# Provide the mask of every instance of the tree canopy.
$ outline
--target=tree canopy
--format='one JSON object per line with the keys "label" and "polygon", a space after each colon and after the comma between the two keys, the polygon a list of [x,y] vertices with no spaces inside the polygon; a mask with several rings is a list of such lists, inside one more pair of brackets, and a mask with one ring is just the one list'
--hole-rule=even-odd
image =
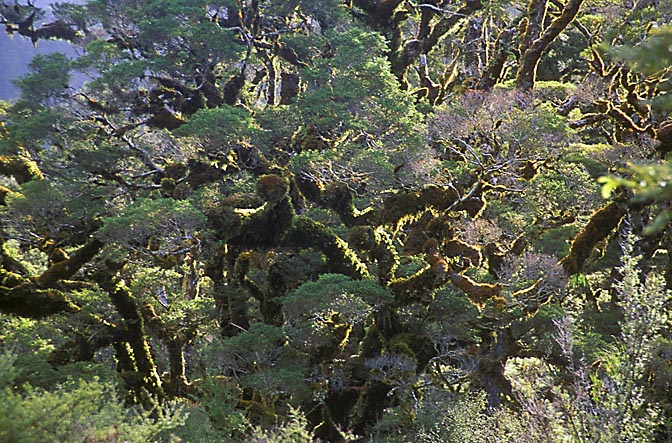
{"label": "tree canopy", "polygon": [[[28,74],[15,82],[22,96],[0,105],[0,370],[2,404],[0,439],[20,442],[53,437],[63,441],[421,441],[668,441],[670,437],[670,291],[672,287],[670,182],[672,127],[669,111],[672,2],[573,0],[413,1],[390,0],[220,0],[91,0],[83,4],[54,3],[51,23],[39,21],[45,12],[31,3],[0,4],[0,22],[8,34],[34,42],[63,39],[78,49],[75,59],[56,53],[34,57]],[[73,74],[88,80],[72,87]]]}

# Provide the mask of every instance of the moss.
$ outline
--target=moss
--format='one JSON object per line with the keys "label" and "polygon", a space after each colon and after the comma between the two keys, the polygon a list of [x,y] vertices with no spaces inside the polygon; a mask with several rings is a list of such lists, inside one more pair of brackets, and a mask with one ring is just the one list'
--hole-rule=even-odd
{"label": "moss", "polygon": [[372,257],[376,259],[378,263],[378,274],[379,280],[382,285],[386,285],[389,281],[393,279],[399,264],[399,256],[393,243],[392,238],[386,231],[379,227],[374,231],[375,247],[371,252]]}
{"label": "moss", "polygon": [[103,242],[94,239],[90,242],[75,252],[70,258],[54,264],[38,277],[35,280],[38,285],[42,287],[50,286],[60,280],[66,279],[74,275],[80,268],[94,257],[104,246]]}
{"label": "moss", "polygon": [[486,208],[486,203],[485,199],[481,196],[473,196],[475,197],[468,198],[461,201],[452,209],[457,210],[455,211],[463,210],[473,218],[477,218],[482,212]]}
{"label": "moss", "polygon": [[193,189],[197,189],[206,184],[218,181],[224,176],[225,171],[221,169],[204,162],[196,160],[190,160],[188,163],[188,168],[189,172],[185,182]]}
{"label": "moss", "polygon": [[491,299],[495,308],[499,311],[505,311],[508,306],[508,301],[503,297],[498,295],[494,295]]}
{"label": "moss", "polygon": [[585,227],[574,239],[570,248],[569,254],[561,260],[561,263],[568,274],[572,275],[580,272],[586,259],[590,256],[596,244],[608,236],[611,231],[617,227],[626,212],[625,206],[618,202],[611,202],[606,206],[595,212]]}
{"label": "moss", "polygon": [[0,156],[0,174],[14,177],[19,184],[22,184],[32,180],[42,180],[44,177],[36,163],[32,160],[26,157],[20,156]]}
{"label": "moss", "polygon": [[289,192],[289,181],[284,177],[274,174],[270,174],[266,175],[263,175],[259,177],[256,183],[256,190],[258,195],[265,201],[273,203],[278,202],[287,196]]}
{"label": "moss", "polygon": [[467,260],[469,265],[472,266],[479,267],[482,261],[482,257],[479,248],[470,245],[463,241],[458,239],[454,239],[446,243],[442,248],[443,254],[447,257],[457,257]]}
{"label": "moss", "polygon": [[322,152],[332,148],[332,142],[320,134],[319,130],[311,125],[299,128],[292,136],[291,143],[294,150],[298,153],[308,150],[312,150]]}
{"label": "moss", "polygon": [[486,244],[483,250],[487,263],[489,273],[494,276],[497,277],[499,273],[504,262],[505,253],[502,249],[497,243],[493,242]]}
{"label": "moss", "polygon": [[554,101],[561,102],[566,99],[568,95],[576,89],[576,85],[569,83],[564,83],[552,80],[548,81],[537,81],[534,86],[535,94],[535,98],[539,99],[542,101]]}
{"label": "moss", "polygon": [[[39,289],[24,280],[21,284],[11,287],[0,286],[0,311],[11,314],[31,318],[40,319],[52,315],[64,312],[73,313],[79,312],[80,308],[70,300],[68,296],[62,292],[54,289]],[[7,278],[6,283],[16,283],[14,278]]]}
{"label": "moss", "polygon": [[321,200],[325,187],[321,181],[310,178],[305,174],[299,174],[296,179],[297,184],[298,188],[305,198],[314,202]]}
{"label": "moss", "polygon": [[20,275],[13,272],[8,271],[4,269],[0,269],[0,286],[11,288],[16,286],[20,284],[24,281],[24,278]]}
{"label": "moss", "polygon": [[386,199],[383,203],[383,207],[378,214],[377,219],[382,224],[397,224],[408,216],[412,216],[422,212],[429,208],[433,208],[438,211],[446,210],[459,199],[459,193],[453,188],[430,185],[421,190],[414,192],[409,192],[397,194]]}
{"label": "moss", "polygon": [[431,211],[426,211],[415,220],[410,223],[410,226],[405,226],[403,231],[406,231],[406,236],[403,242],[403,249],[402,251],[404,255],[413,255],[426,252],[423,248],[424,243],[428,240],[427,224],[434,218],[434,215]]}
{"label": "moss", "polygon": [[367,251],[371,251],[375,247],[376,243],[374,235],[374,229],[370,226],[356,226],[351,229],[348,236],[348,242],[354,247],[361,250]]}
{"label": "moss", "polygon": [[484,307],[485,302],[495,296],[500,296],[502,289],[502,285],[500,284],[479,283],[466,276],[458,274],[453,274],[451,277],[451,283],[466,293],[470,301],[475,305],[480,308]]}
{"label": "moss", "polygon": [[454,238],[455,232],[451,222],[451,217],[447,214],[444,213],[434,218],[428,222],[425,229],[428,236],[443,239],[447,239]]}
{"label": "moss", "polygon": [[538,171],[537,165],[531,160],[527,160],[519,169],[520,174],[523,179],[528,181],[533,179],[537,175]]}
{"label": "moss", "polygon": [[314,221],[306,217],[295,217],[293,224],[283,242],[293,246],[299,246],[303,248],[307,248],[312,247],[322,251],[327,258],[327,264],[329,272],[340,273],[356,279],[371,278],[367,269],[347,243],[337,236],[326,226],[320,223]]}
{"label": "moss", "polygon": [[390,340],[388,342],[387,347],[389,352],[396,354],[400,354],[410,358],[414,361],[417,361],[415,353],[409,344],[415,334],[413,333],[403,333],[395,336]]}
{"label": "moss", "polygon": [[434,289],[441,284],[441,276],[438,276],[434,268],[430,266],[419,271],[410,277],[398,278],[390,282],[388,287],[395,296],[395,300],[398,304],[407,305],[416,302],[420,302],[426,304],[433,302],[434,293]]}
{"label": "moss", "polygon": [[172,193],[175,190],[176,184],[175,180],[172,178],[164,177],[163,179],[162,177],[160,184],[161,188],[163,191]]}
{"label": "moss", "polygon": [[416,371],[422,371],[431,358],[436,357],[436,349],[429,338],[425,335],[419,334],[415,331],[410,331],[396,335],[390,342],[390,349],[394,352],[403,354],[412,358],[416,363]]}
{"label": "moss", "polygon": [[187,166],[181,163],[169,163],[164,167],[164,171],[165,177],[170,179],[177,180],[184,177],[188,171]]}
{"label": "moss", "polygon": [[[231,244],[249,247],[273,245],[285,236],[287,230],[290,226],[295,215],[293,207],[287,193],[289,189],[288,182],[278,176],[265,176],[281,178],[280,182],[274,178],[270,178],[263,180],[262,188],[263,198],[280,199],[268,201],[261,206],[253,209],[231,207],[227,203],[209,211],[208,216],[221,239]],[[222,201],[228,203],[251,205],[258,201],[254,197],[248,198],[247,194],[236,194]]]}
{"label": "moss", "polygon": [[13,193],[10,189],[3,186],[0,186],[0,206],[6,206],[7,202],[7,196],[12,194]]}

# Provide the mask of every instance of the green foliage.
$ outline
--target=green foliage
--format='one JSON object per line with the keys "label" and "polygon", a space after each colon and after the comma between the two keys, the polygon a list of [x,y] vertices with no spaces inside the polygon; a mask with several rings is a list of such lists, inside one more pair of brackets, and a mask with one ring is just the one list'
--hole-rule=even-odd
{"label": "green foliage", "polygon": [[[627,172],[630,178],[615,176],[602,176],[597,180],[603,184],[602,193],[604,198],[609,198],[615,190],[622,187],[632,191],[634,202],[657,203],[663,203],[672,198],[672,189],[670,185],[672,178],[672,166],[668,160],[657,164],[630,164],[624,172]],[[654,234],[663,230],[672,218],[672,210],[664,207],[644,231],[649,234]]]}
{"label": "green foliage", "polygon": [[348,336],[347,330],[356,325],[363,325],[370,314],[392,300],[391,294],[375,282],[368,280],[354,280],[341,274],[321,274],[316,282],[306,282],[283,299],[283,311],[287,319],[287,333],[293,346],[310,353],[327,346],[337,348],[345,346]]}
{"label": "green foliage", "polygon": [[263,429],[260,427],[256,427],[249,438],[247,439],[247,443],[285,443],[289,442],[296,443],[312,443],[314,436],[308,429],[308,423],[303,413],[299,409],[290,408],[289,419],[288,421],[273,429]]}
{"label": "green foliage", "polygon": [[[0,310],[28,309],[36,294],[67,298],[69,311],[36,320],[0,314],[0,433],[2,441],[196,441],[307,442],[312,441],[448,442],[631,441],[650,439],[662,413],[669,419],[669,299],[669,166],[632,166],[622,178],[604,178],[606,195],[620,187],[635,196],[627,208],[635,232],[653,212],[661,214],[646,232],[657,234],[637,243],[645,258],[635,264],[626,253],[622,267],[612,273],[617,242],[612,232],[594,239],[590,215],[603,206],[595,178],[635,157],[648,158],[665,138],[666,108],[653,106],[669,92],[669,26],[652,31],[646,24],[670,22],[670,0],[619,5],[596,2],[543,54],[534,90],[523,94],[507,81],[522,57],[514,56],[539,2],[490,3],[464,15],[454,3],[379,1],[92,0],[82,5],[56,4],[57,26],[74,26],[81,55],[73,62],[58,54],[35,58],[29,75],[18,82],[23,96],[13,104],[0,103],[0,153],[7,171],[1,182]],[[497,37],[512,34],[494,90],[480,91],[477,78],[495,62]],[[105,242],[101,250],[60,279],[40,279],[61,270],[61,263],[94,238]],[[585,264],[567,291],[566,257],[573,237],[585,242]],[[123,406],[153,388],[165,408],[146,411]],[[12,159],[26,160],[27,178],[19,179],[8,169]],[[641,135],[626,129],[620,111],[647,128]],[[30,5],[0,6],[2,14],[30,15]],[[67,89],[73,71],[92,80],[80,88]],[[172,411],[171,396],[185,400],[188,415]],[[545,12],[544,29],[563,6],[556,2]],[[372,278],[399,261],[384,283]],[[600,42],[633,50],[604,51]],[[360,240],[357,252],[342,239]],[[665,270],[667,281],[648,270]]]}
{"label": "green foliage", "polygon": [[240,373],[240,386],[253,390],[261,395],[265,406],[270,409],[264,413],[269,413],[275,406],[275,401],[281,398],[289,400],[299,401],[309,396],[309,392],[305,376],[307,362],[289,345],[286,337],[281,328],[257,322],[251,325],[249,329],[233,337],[225,339],[219,344],[213,343],[208,352],[215,354],[210,359],[212,365],[211,374],[217,374]]}
{"label": "green foliage", "polygon": [[103,212],[102,203],[91,199],[97,196],[96,190],[80,188],[69,183],[62,186],[58,183],[40,180],[34,180],[24,184],[18,189],[20,193],[14,193],[10,195],[5,213],[11,217],[11,221],[8,225],[18,230],[27,229],[36,234],[42,239],[64,240],[72,236],[76,236],[81,231],[86,230],[89,223],[97,223],[98,216]]}
{"label": "green foliage", "polygon": [[186,200],[177,200],[170,198],[162,198],[154,199],[147,198],[139,200],[133,204],[126,207],[115,217],[109,217],[104,220],[104,225],[99,232],[99,238],[125,245],[147,245],[151,237],[155,236],[167,243],[161,247],[166,249],[179,248],[198,242],[197,233],[205,227],[206,218]]}
{"label": "green foliage", "polygon": [[237,409],[238,401],[232,389],[216,378],[206,376],[201,386],[203,394],[199,397],[200,403],[199,407],[195,408],[192,414],[196,414],[192,419],[191,414],[181,433],[187,441],[210,441],[214,439],[237,439],[245,433],[250,425],[243,410]]}
{"label": "green foliage", "polygon": [[[652,441],[653,434],[661,420],[656,406],[647,401],[643,385],[647,365],[651,361],[655,337],[670,322],[666,307],[672,295],[665,287],[663,277],[651,272],[643,280],[637,267],[640,258],[632,255],[632,246],[633,238],[625,239],[623,261],[620,271],[623,279],[616,284],[619,295],[620,304],[624,317],[621,323],[621,334],[614,347],[609,348],[602,358],[602,370],[590,375],[592,385],[591,398],[598,406],[597,417],[593,416],[587,421],[590,425],[598,428],[605,441]],[[591,410],[584,410],[585,414]]]}
{"label": "green foliage", "polygon": [[21,89],[22,95],[22,99],[26,102],[45,103],[51,99],[58,99],[65,91],[69,86],[71,76],[69,70],[69,62],[66,56],[61,53],[53,53],[44,55],[37,55],[32,61],[29,66],[32,73],[14,82]]}
{"label": "green foliage", "polygon": [[80,380],[76,382],[54,386],[49,390],[36,389],[27,384],[18,389],[12,389],[13,380],[10,374],[18,372],[13,368],[16,357],[9,353],[5,353],[0,356],[0,365],[8,371],[3,373],[4,382],[0,394],[0,439],[5,442],[27,443],[38,441],[51,441],[76,442],[120,440],[130,442],[143,442],[152,441],[160,433],[183,424],[185,417],[180,408],[170,407],[154,411],[154,415],[139,409],[126,409],[112,384],[102,382],[96,378],[89,381]]}
{"label": "green foliage", "polygon": [[416,409],[416,416],[412,426],[398,426],[409,418],[395,409],[387,410],[385,415],[377,427],[377,436],[371,441],[378,443],[484,443],[494,441],[513,443],[518,442],[532,442],[526,436],[523,420],[505,409],[490,413],[485,412],[485,395],[481,393],[449,394],[431,388],[425,392]]}
{"label": "green foliage", "polygon": [[[654,75],[658,76],[668,68],[672,57],[672,26],[668,24],[663,26],[653,28],[648,36],[640,44],[633,46],[621,46],[613,49],[613,52],[619,57],[627,62],[635,71],[640,72],[646,75]],[[672,86],[669,76],[665,75],[662,79],[661,91],[664,91],[653,100],[653,104],[658,106],[663,110],[668,111],[672,109],[672,96],[670,93]]]}
{"label": "green foliage", "polygon": [[597,178],[607,173],[608,169],[602,162],[579,153],[574,153],[576,154],[571,154],[564,157],[563,160],[568,163],[575,163],[583,165],[586,169],[592,178]]}
{"label": "green foliage", "polygon": [[531,180],[530,186],[525,189],[524,194],[529,205],[526,211],[532,211],[538,218],[547,219],[549,214],[556,215],[569,212],[576,214],[587,214],[596,209],[601,202],[599,195],[599,187],[583,167],[569,163],[560,163],[556,171],[537,175]]}
{"label": "green foliage", "polygon": [[200,110],[190,118],[189,122],[173,132],[176,136],[191,136],[203,141],[204,144],[212,149],[220,150],[235,143],[255,136],[257,129],[249,112],[243,108],[223,107],[211,109],[204,109]]}
{"label": "green foliage", "polygon": [[[621,280],[615,284],[619,297],[620,319],[620,331],[604,331],[605,324],[613,324],[619,313],[605,313],[594,317],[586,316],[578,324],[567,318],[555,321],[557,328],[555,339],[562,355],[569,363],[567,369],[570,383],[558,385],[552,368],[540,359],[518,359],[511,361],[507,369],[525,414],[529,415],[529,432],[532,437],[550,436],[550,441],[568,441],[572,442],[595,441],[604,442],[619,441],[654,442],[654,434],[661,423],[659,406],[649,401],[646,386],[647,368],[654,357],[653,353],[659,333],[670,324],[666,305],[672,296],[661,277],[653,271],[643,278],[638,266],[640,258],[632,255],[633,238],[629,237],[623,242],[624,250],[620,270]],[[553,392],[553,401],[544,400],[548,391]]]}
{"label": "green foliage", "polygon": [[19,100],[13,105],[11,118],[7,118],[7,129],[11,131],[11,137],[4,137],[0,134],[0,142],[4,138],[4,142],[0,144],[0,148],[3,153],[10,154],[16,153],[18,147],[24,147],[30,152],[38,152],[43,150],[46,145],[53,141],[52,134],[54,126],[63,121],[63,115],[51,107],[34,107],[27,101]]}
{"label": "green foliage", "polygon": [[566,256],[569,252],[571,240],[577,232],[577,227],[574,225],[565,225],[549,229],[542,233],[537,242],[535,242],[535,246],[540,252],[561,257]]}

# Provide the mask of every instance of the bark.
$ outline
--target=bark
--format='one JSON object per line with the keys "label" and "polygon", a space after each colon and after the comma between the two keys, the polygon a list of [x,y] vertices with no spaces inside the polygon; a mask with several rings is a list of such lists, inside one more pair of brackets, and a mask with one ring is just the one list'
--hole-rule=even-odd
{"label": "bark", "polygon": [[532,0],[530,4],[530,21],[528,25],[528,30],[524,37],[523,42],[529,45],[522,54],[520,64],[516,76],[515,84],[517,89],[524,91],[533,89],[535,81],[537,66],[543,54],[558,35],[570,25],[578,13],[583,0],[569,0],[562,12],[560,16],[553,20],[549,27],[536,39],[537,29],[537,22],[539,18],[545,16],[546,0]]}
{"label": "bark", "polygon": [[511,48],[512,40],[515,30],[514,28],[509,28],[501,31],[495,43],[494,53],[478,83],[477,89],[485,91],[491,90],[502,76],[504,68],[504,66]]}
{"label": "bark", "polygon": [[466,0],[465,4],[461,7],[453,14],[447,14],[435,25],[427,37],[423,42],[421,54],[428,54],[453,27],[466,17],[483,8],[483,5],[480,0]]}

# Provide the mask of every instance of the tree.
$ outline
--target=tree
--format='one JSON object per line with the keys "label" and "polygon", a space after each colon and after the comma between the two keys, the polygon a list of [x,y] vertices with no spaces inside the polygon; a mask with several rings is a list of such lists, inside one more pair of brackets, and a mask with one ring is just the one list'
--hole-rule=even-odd
{"label": "tree", "polygon": [[[493,423],[485,415],[500,413],[514,424],[525,410],[516,394],[518,378],[510,371],[520,359],[537,359],[563,372],[570,364],[552,337],[557,321],[576,311],[604,339],[619,328],[622,311],[613,267],[617,232],[625,230],[627,220],[641,221],[636,234],[649,222],[648,201],[630,201],[624,193],[604,202],[596,178],[622,165],[624,151],[656,152],[643,138],[651,129],[639,120],[664,118],[639,100],[643,90],[656,97],[664,91],[659,77],[649,85],[616,59],[608,59],[597,44],[611,31],[588,38],[591,17],[580,15],[581,2],[555,3],[533,2],[515,14],[501,5],[397,2],[225,2],[216,7],[205,2],[157,0],[145,3],[93,1],[81,6],[59,5],[56,17],[76,33],[83,54],[71,62],[58,55],[35,59],[30,74],[17,82],[22,98],[2,107],[0,136],[2,187],[2,230],[0,310],[7,318],[27,318],[49,346],[35,358],[61,368],[112,363],[127,401],[151,410],[179,398],[196,402],[185,428],[201,427],[204,434],[241,438],[258,424],[266,428],[294,417],[285,430],[309,438],[299,407],[313,435],[329,441],[416,431],[416,405],[437,398],[454,408],[484,408],[476,423]],[[652,237],[641,237],[636,244],[642,268],[659,266],[659,250],[670,250],[666,227]],[[534,81],[541,62],[562,63],[562,54],[583,51],[586,61],[551,81]],[[89,73],[91,80],[75,91],[67,85],[70,74]],[[10,324],[3,334],[20,343],[21,328]],[[583,43],[562,48],[562,32]],[[16,19],[5,6],[2,16],[11,29]],[[23,14],[38,14],[31,4],[19,7]],[[449,396],[450,391],[466,393],[464,401]]]}

